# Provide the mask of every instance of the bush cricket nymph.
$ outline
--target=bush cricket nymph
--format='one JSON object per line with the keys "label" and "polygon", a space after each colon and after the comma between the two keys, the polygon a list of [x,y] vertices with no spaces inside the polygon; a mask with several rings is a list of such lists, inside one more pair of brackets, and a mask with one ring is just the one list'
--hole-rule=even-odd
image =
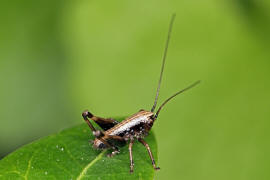
{"label": "bush cricket nymph", "polygon": [[[100,150],[107,149],[113,149],[112,153],[108,154],[109,158],[120,152],[116,144],[122,143],[125,144],[129,142],[129,146],[130,166],[130,171],[132,174],[134,166],[132,154],[132,147],[135,140],[137,140],[144,145],[147,150],[151,160],[154,169],[159,170],[160,168],[156,166],[156,164],[150,148],[148,144],[144,141],[144,137],[146,137],[151,129],[161,110],[165,105],[169,101],[179,94],[197,85],[201,81],[198,81],[183,89],[177,92],[163,102],[160,106],[156,112],[154,112],[157,104],[162,77],[165,63],[168,46],[170,39],[173,23],[175,18],[175,14],[173,14],[171,19],[163,57],[162,61],[162,65],[155,98],[153,106],[150,111],[145,110],[141,110],[121,122],[115,120],[110,118],[104,118],[98,117],[94,115],[87,110],[82,113],[84,119],[92,131],[95,138],[93,142],[93,147]],[[97,130],[91,123],[89,119],[93,120],[102,130]]]}

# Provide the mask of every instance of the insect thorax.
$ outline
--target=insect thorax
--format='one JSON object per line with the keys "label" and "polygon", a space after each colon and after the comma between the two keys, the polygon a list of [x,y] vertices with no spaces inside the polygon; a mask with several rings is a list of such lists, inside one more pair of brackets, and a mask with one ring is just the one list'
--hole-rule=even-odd
{"label": "insect thorax", "polygon": [[107,131],[105,132],[109,135],[116,135],[126,138],[124,139],[134,138],[132,137],[140,138],[146,136],[151,128],[153,124],[153,120],[152,119],[153,113],[149,111],[142,110],[129,117],[123,121]]}

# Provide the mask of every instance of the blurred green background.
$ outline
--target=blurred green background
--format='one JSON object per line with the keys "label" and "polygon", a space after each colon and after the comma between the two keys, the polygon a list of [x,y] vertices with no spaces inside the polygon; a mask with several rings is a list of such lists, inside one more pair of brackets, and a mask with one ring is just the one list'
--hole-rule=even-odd
{"label": "blurred green background", "polygon": [[111,1],[52,1],[17,0],[9,1],[2,0],[0,4],[0,129],[0,153],[2,157],[18,147],[33,140],[79,123],[83,123],[81,112],[87,109],[99,116],[110,117],[129,115],[142,108],[150,109],[153,103],[169,21],[173,11],[177,14],[171,40],[159,102],[198,79],[203,80],[200,85],[171,101],[161,113],[153,129],[158,140],[159,164],[161,171],[157,172],[156,179],[211,180],[265,180],[270,178],[270,155],[269,132],[270,122],[270,82],[270,0],[216,0],[194,1],[187,0],[173,1],[125,1],[121,0]]}

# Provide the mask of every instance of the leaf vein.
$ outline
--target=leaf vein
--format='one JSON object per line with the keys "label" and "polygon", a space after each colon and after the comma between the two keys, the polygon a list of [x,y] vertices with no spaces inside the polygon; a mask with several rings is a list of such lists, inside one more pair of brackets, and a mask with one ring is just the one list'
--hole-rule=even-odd
{"label": "leaf vein", "polygon": [[[8,171],[3,174],[8,174],[13,173],[17,174],[21,177],[25,177],[18,171],[14,170],[12,171]],[[2,175],[0,175],[0,176],[4,176]]]}
{"label": "leaf vein", "polygon": [[35,157],[35,153],[38,151],[35,151],[28,162],[28,164],[25,175],[24,174],[24,179],[27,180],[28,179],[28,175],[31,167],[30,168],[34,155]]}
{"label": "leaf vein", "polygon": [[102,152],[97,156],[97,157],[85,166],[85,168],[83,168],[81,172],[77,178],[77,180],[81,180],[85,175],[88,169],[92,166],[99,160],[101,159],[104,154],[105,154],[106,150]]}

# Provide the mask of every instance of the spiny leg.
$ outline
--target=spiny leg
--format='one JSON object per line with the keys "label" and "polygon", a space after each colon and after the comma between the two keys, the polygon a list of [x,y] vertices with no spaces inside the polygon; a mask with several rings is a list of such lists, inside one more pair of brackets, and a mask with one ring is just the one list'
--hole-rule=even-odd
{"label": "spiny leg", "polygon": [[111,118],[105,118],[94,116],[91,118],[96,123],[105,131],[113,127],[117,124],[119,123],[119,122]]}
{"label": "spiny leg", "polygon": [[[117,124],[119,123],[119,122],[111,118],[106,118],[98,117],[94,115],[87,110],[82,113],[83,118],[87,121],[90,121],[89,120],[88,118],[92,119],[96,124],[97,124],[105,131],[111,128]],[[87,123],[92,130],[93,125],[92,127],[90,127],[89,122],[87,122]]]}
{"label": "spiny leg", "polygon": [[92,118],[93,116],[93,114],[92,114],[87,110],[83,112],[82,115],[84,119],[90,128],[93,132],[93,133],[97,131],[96,130],[89,120],[88,118]]}
{"label": "spiny leg", "polygon": [[115,155],[120,153],[119,149],[115,146],[111,146],[111,147],[113,150],[109,155],[108,153],[107,157],[113,157]]}
{"label": "spiny leg", "polygon": [[134,165],[132,154],[132,147],[134,143],[134,141],[135,140],[131,139],[129,145],[129,149],[130,163],[130,173],[133,173],[133,169]]}
{"label": "spiny leg", "polygon": [[112,144],[104,139],[104,137],[99,137],[101,138],[96,138],[93,142],[93,144],[94,148],[102,150],[107,149],[113,149],[113,152],[112,153],[107,155],[109,157],[111,157],[120,152],[117,147]]}
{"label": "spiny leg", "polygon": [[107,125],[105,126],[112,125],[111,123],[116,121],[115,120],[109,119],[100,118],[95,116],[87,110],[83,112],[82,115],[84,119],[92,131],[94,136],[98,138],[102,136],[103,134],[104,136],[104,132],[101,130],[96,130],[90,121],[89,118],[95,121],[103,130],[106,129],[105,127],[100,125],[101,121],[102,122],[104,126],[105,123]]}
{"label": "spiny leg", "polygon": [[126,140],[122,137],[117,135],[111,135],[105,134],[105,136],[110,137],[108,138],[113,139],[119,141],[124,141]]}
{"label": "spiny leg", "polygon": [[139,138],[138,141],[142,143],[146,148],[151,159],[153,167],[155,170],[159,170],[160,168],[156,166],[155,161],[152,154],[151,150],[149,146],[143,139]]}
{"label": "spiny leg", "polygon": [[[104,137],[106,138],[107,137],[109,139],[113,139],[113,140],[125,142],[125,139],[123,137],[115,135],[111,135],[105,134]],[[113,156],[120,153],[120,151],[116,146],[112,145],[111,146],[112,150],[113,149],[112,153],[111,153],[106,156],[110,157],[114,157]]]}

